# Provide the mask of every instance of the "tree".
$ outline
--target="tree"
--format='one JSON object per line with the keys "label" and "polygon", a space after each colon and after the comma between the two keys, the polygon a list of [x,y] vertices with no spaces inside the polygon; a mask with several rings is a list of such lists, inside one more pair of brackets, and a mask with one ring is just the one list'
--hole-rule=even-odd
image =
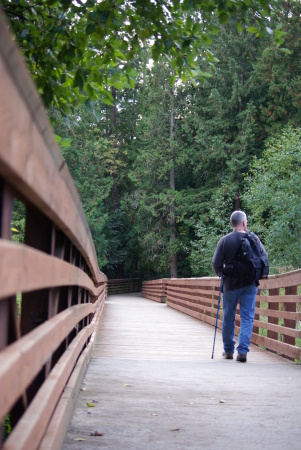
{"label": "tree", "polygon": [[195,239],[191,244],[191,249],[189,255],[189,259],[192,275],[193,276],[215,276],[212,266],[212,258],[218,242],[221,237],[232,230],[230,223],[230,215],[233,210],[233,204],[230,197],[225,195],[221,190],[217,190],[211,204],[208,208],[208,212],[205,220],[200,219],[195,226]]}
{"label": "tree", "polygon": [[247,179],[247,188],[243,198],[252,219],[253,226],[261,237],[268,251],[272,272],[278,272],[301,267],[301,222],[300,218],[301,204],[301,187],[300,183],[301,173],[301,129],[288,128],[276,139],[272,139],[266,148],[261,158],[255,159],[250,169]]}
{"label": "tree", "polygon": [[279,52],[271,40],[268,41],[268,45],[264,48],[260,58],[256,63],[254,76],[255,82],[252,93],[258,104],[258,121],[260,125],[262,135],[265,139],[269,136],[281,135],[283,128],[289,124],[293,127],[301,126],[300,97],[301,86],[300,63],[301,55],[300,32],[300,21],[301,7],[300,2],[293,2],[289,1],[284,3],[281,13],[278,19],[281,22],[283,31],[286,33],[286,47],[290,53],[286,53]]}
{"label": "tree", "polygon": [[[2,7],[7,16],[45,103],[46,107],[55,106],[65,115],[69,115],[75,105],[79,102],[89,102],[101,99],[105,103],[114,104],[114,99],[110,87],[121,88],[134,86],[136,73],[129,64],[145,45],[151,47],[153,60],[163,58],[168,61],[175,74],[183,80],[196,77],[203,78],[198,66],[200,60],[216,61],[213,55],[208,48],[217,29],[210,22],[214,15],[222,25],[232,20],[240,32],[247,19],[247,13],[250,9],[256,20],[252,31],[260,35],[270,31],[269,19],[281,4],[280,0],[269,2],[265,0],[230,0],[223,2],[216,0],[172,0],[158,0],[154,2],[150,0],[104,0],[100,2],[93,0],[2,0]],[[283,43],[282,37],[279,33],[275,35],[278,45]],[[109,71],[113,67],[117,68],[114,74]]]}
{"label": "tree", "polygon": [[[111,118],[112,106],[99,103],[97,107],[100,119],[98,123],[94,117],[92,141],[104,138],[110,143],[109,157],[120,162],[113,174],[105,173],[114,179],[114,187],[103,201],[100,211],[106,219],[102,231],[106,244],[105,250],[106,262],[102,269],[112,277],[116,277],[133,274],[147,277],[170,276],[170,263],[172,255],[177,255],[178,276],[207,275],[211,269],[211,260],[218,238],[229,230],[229,217],[234,208],[247,206],[244,202],[240,205],[244,184],[244,172],[248,171],[254,155],[261,157],[264,143],[261,130],[259,92],[262,103],[269,92],[265,78],[260,75],[261,66],[258,62],[266,45],[272,45],[268,39],[260,39],[244,30],[239,33],[234,23],[221,28],[212,49],[220,61],[215,70],[205,60],[199,67],[202,72],[211,75],[204,84],[180,83],[169,84],[174,74],[166,64],[155,64],[151,69],[148,63],[151,54],[146,52],[131,62],[132,67],[138,74],[135,89],[115,89],[114,127]],[[299,76],[296,70],[292,75],[289,85],[293,86]],[[92,188],[87,191],[87,196],[94,196]],[[111,77],[116,73],[114,67],[110,72]],[[282,61],[279,57],[275,63],[282,65]],[[91,129],[88,121],[83,128]],[[102,185],[100,180],[94,192]],[[171,239],[172,226],[175,233]]]}
{"label": "tree", "polygon": [[[91,115],[84,107],[76,110],[76,115],[72,118],[77,124],[72,130],[72,146],[68,147],[62,147],[62,153],[65,160],[76,185],[87,219],[88,224],[91,230],[98,258],[98,263],[101,269],[108,261],[109,247],[110,243],[106,234],[105,229],[108,219],[108,213],[105,203],[111,194],[113,186],[113,175],[119,171],[123,163],[120,157],[117,153],[117,148],[113,137],[105,137],[99,134],[99,129],[98,125]],[[63,122],[58,120],[58,124],[55,130],[62,136],[70,137],[70,132]]]}
{"label": "tree", "polygon": [[138,103],[137,107],[138,119],[136,126],[136,138],[133,142],[131,152],[137,154],[129,175],[134,185],[133,191],[126,196],[124,203],[124,209],[132,212],[134,226],[138,233],[139,244],[144,250],[144,254],[146,259],[164,273],[171,267],[171,272],[176,276],[175,210],[174,145],[174,111],[173,107],[174,94],[169,82],[170,70],[164,65],[155,64],[151,72],[148,68],[143,69],[143,80],[138,98]]}

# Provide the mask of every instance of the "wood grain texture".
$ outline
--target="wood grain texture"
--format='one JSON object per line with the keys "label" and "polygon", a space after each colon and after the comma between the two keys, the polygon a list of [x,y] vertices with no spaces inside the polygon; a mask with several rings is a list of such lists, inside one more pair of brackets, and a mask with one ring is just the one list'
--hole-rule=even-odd
{"label": "wood grain texture", "polygon": [[89,303],[80,305],[76,305],[62,312],[38,327],[11,345],[5,348],[0,354],[0,383],[1,387],[0,406],[0,421],[5,415],[24,391],[50,357],[54,351],[83,318],[95,313],[100,304],[101,300],[98,300],[95,304]]}
{"label": "wood grain texture", "polygon": [[42,289],[63,286],[79,286],[89,291],[92,296],[98,297],[102,289],[102,286],[96,287],[91,279],[80,269],[67,262],[34,249],[25,245],[13,243],[5,240],[0,239],[0,250],[1,254],[0,263],[0,284],[1,288],[0,295],[0,299],[16,294],[18,292],[25,292]]}
{"label": "wood grain texture", "polygon": [[55,142],[51,128],[33,83],[30,79],[25,65],[14,42],[10,39],[7,28],[2,16],[0,14],[0,98],[0,122],[1,126],[0,143],[0,175],[30,202],[38,208],[67,235],[85,257],[96,282],[105,281],[105,277],[99,270],[94,246],[81,204],[72,179]]}

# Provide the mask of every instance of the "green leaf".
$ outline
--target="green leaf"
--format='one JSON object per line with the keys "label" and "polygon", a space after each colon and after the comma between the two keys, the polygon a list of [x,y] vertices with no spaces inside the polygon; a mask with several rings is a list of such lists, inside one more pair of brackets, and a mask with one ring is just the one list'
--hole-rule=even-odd
{"label": "green leaf", "polygon": [[165,42],[165,47],[167,52],[170,52],[168,51],[172,48],[173,42],[171,39],[167,39]]}
{"label": "green leaf", "polygon": [[98,17],[98,21],[101,23],[106,23],[108,19],[109,15],[109,13],[105,12],[103,12],[99,14]]}
{"label": "green leaf", "polygon": [[209,26],[208,28],[208,32],[213,35],[217,35],[220,31],[219,28],[218,28],[214,26]]}
{"label": "green leaf", "polygon": [[59,144],[62,147],[70,147],[72,143],[72,138],[62,138],[62,139]]}
{"label": "green leaf", "polygon": [[72,142],[72,138],[68,138],[64,137],[64,138],[56,134],[53,136],[55,137],[55,141],[60,145],[58,146],[66,147],[70,147]]}
{"label": "green leaf", "polygon": [[86,100],[85,105],[88,112],[93,113],[94,109],[94,105],[91,99],[87,99],[89,100]]}
{"label": "green leaf", "polygon": [[144,41],[150,37],[150,33],[148,29],[144,29],[140,31],[140,37],[142,41]]}
{"label": "green leaf", "polygon": [[100,121],[101,115],[99,111],[96,111],[94,108],[93,113],[98,123]]}
{"label": "green leaf", "polygon": [[89,35],[94,33],[95,32],[95,28],[96,28],[94,23],[90,23],[86,28],[86,34]]}
{"label": "green leaf", "polygon": [[124,60],[126,60],[127,59],[124,53],[123,53],[119,50],[115,50],[114,52],[114,56],[117,58]]}
{"label": "green leaf", "polygon": [[103,99],[101,100],[106,104],[112,106],[114,105],[114,99],[111,93],[110,92],[105,90],[103,93],[105,95]]}
{"label": "green leaf", "polygon": [[84,82],[81,69],[80,67],[76,72],[73,83],[74,87],[80,87],[78,88],[83,89]]}
{"label": "green leaf", "polygon": [[92,84],[87,84],[85,87],[86,91],[89,96],[89,97],[93,97],[94,93],[94,91],[91,85]]}
{"label": "green leaf", "polygon": [[183,58],[181,57],[177,57],[176,62],[178,70],[179,69],[181,69],[183,65]]}
{"label": "green leaf", "polygon": [[242,33],[243,29],[242,25],[238,22],[236,21],[235,23],[238,33]]}
{"label": "green leaf", "polygon": [[152,56],[155,61],[157,61],[161,53],[161,47],[156,43],[152,48]]}
{"label": "green leaf", "polygon": [[68,117],[66,116],[65,115],[64,119],[67,126],[70,131],[71,128],[70,121]]}
{"label": "green leaf", "polygon": [[288,54],[289,55],[293,54],[292,53],[289,49],[285,48],[280,48],[279,50],[283,52],[284,53]]}
{"label": "green leaf", "polygon": [[212,76],[213,75],[207,72],[199,71],[197,71],[197,73],[200,77],[205,78],[211,78]]}
{"label": "green leaf", "polygon": [[247,30],[249,32],[255,34],[259,32],[258,28],[254,26],[250,26],[252,27],[248,27]]}
{"label": "green leaf", "polygon": [[128,78],[128,82],[129,82],[131,88],[134,89],[136,84],[135,80],[134,78],[129,76]]}
{"label": "green leaf", "polygon": [[221,12],[218,17],[220,23],[224,25],[225,24],[229,21],[229,17],[228,14],[224,13],[226,12]]}

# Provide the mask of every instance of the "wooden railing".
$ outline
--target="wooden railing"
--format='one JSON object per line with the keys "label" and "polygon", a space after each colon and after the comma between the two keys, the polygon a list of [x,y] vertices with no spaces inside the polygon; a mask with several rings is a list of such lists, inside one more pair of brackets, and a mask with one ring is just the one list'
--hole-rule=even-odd
{"label": "wooden railing", "polygon": [[[301,361],[301,269],[287,274],[270,276],[267,280],[261,280],[256,305],[254,326],[253,330],[252,343],[293,360]],[[156,280],[143,283],[142,292],[145,297],[156,301],[163,296],[167,296],[167,305],[215,327],[220,281],[217,277],[207,278],[173,279]],[[222,302],[217,327],[221,328],[223,315]],[[236,334],[239,333],[240,318],[239,309],[236,318]],[[162,286],[165,286],[165,292],[162,292]],[[151,291],[148,287],[151,282]]]}
{"label": "wooden railing", "polygon": [[166,301],[166,288],[165,281],[167,281],[167,279],[162,279],[158,280],[144,281],[142,284],[142,295],[147,298],[158,302],[165,303]]}
{"label": "wooden railing", "polygon": [[131,293],[140,292],[141,290],[141,279],[139,278],[129,278],[127,279],[109,279],[108,282],[108,295],[120,294],[127,293]]}
{"label": "wooden railing", "polygon": [[[52,132],[39,97],[18,51],[7,30],[7,26],[0,16],[0,248],[0,423],[8,423],[12,430],[8,437],[4,437],[3,449],[59,449],[64,438],[72,406],[93,347],[95,332],[104,306],[107,278],[99,271],[94,247],[81,205],[70,175],[54,140]],[[24,244],[11,242],[12,221],[15,199],[22,201],[26,210]],[[0,434],[0,447],[5,431],[4,426]]]}

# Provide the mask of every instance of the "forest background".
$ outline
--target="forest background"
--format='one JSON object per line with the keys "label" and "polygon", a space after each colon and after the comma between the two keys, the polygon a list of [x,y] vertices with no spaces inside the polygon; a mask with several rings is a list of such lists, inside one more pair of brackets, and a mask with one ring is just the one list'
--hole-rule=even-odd
{"label": "forest background", "polygon": [[[97,58],[107,65],[101,80],[89,82],[88,68],[81,63],[88,55],[79,56],[65,43],[61,48],[62,58],[68,54],[70,66],[55,79],[51,65],[51,51],[44,53],[49,39],[53,39],[52,32],[40,34],[46,15],[52,28],[61,26],[57,19],[68,15],[74,2],[36,2],[36,9],[33,13],[25,1],[3,1],[3,9],[9,19],[46,106],[65,160],[78,190],[94,240],[100,269],[110,278],[137,277],[144,279],[167,277],[195,277],[213,275],[211,262],[215,247],[220,237],[231,230],[229,219],[232,210],[240,208],[247,212],[249,228],[260,236],[269,254],[272,273],[283,272],[301,267],[301,88],[300,60],[301,52],[301,2],[281,2],[281,7],[262,35],[255,17],[246,10],[243,21],[227,20],[213,14],[200,28],[207,28],[202,40],[203,55],[190,61],[181,42],[181,56],[169,53],[177,51],[176,41],[166,37],[164,50],[155,41],[148,41],[148,27],[141,28],[139,33],[143,46],[131,42],[131,54],[127,57],[127,49],[113,41],[109,50]],[[24,224],[21,204],[15,210],[13,229],[15,240],[21,240]],[[86,34],[94,37],[96,20],[108,27],[109,12],[102,10],[99,16],[85,25]],[[56,16],[56,9],[63,5],[64,15]],[[89,2],[78,2],[77,7],[88,8]],[[187,20],[177,24],[179,28],[186,26]],[[52,20],[45,4],[52,8]],[[194,16],[194,28],[199,21]],[[107,0],[98,4],[109,5]],[[63,32],[55,29],[56,36]],[[90,74],[96,71],[90,66]]]}

